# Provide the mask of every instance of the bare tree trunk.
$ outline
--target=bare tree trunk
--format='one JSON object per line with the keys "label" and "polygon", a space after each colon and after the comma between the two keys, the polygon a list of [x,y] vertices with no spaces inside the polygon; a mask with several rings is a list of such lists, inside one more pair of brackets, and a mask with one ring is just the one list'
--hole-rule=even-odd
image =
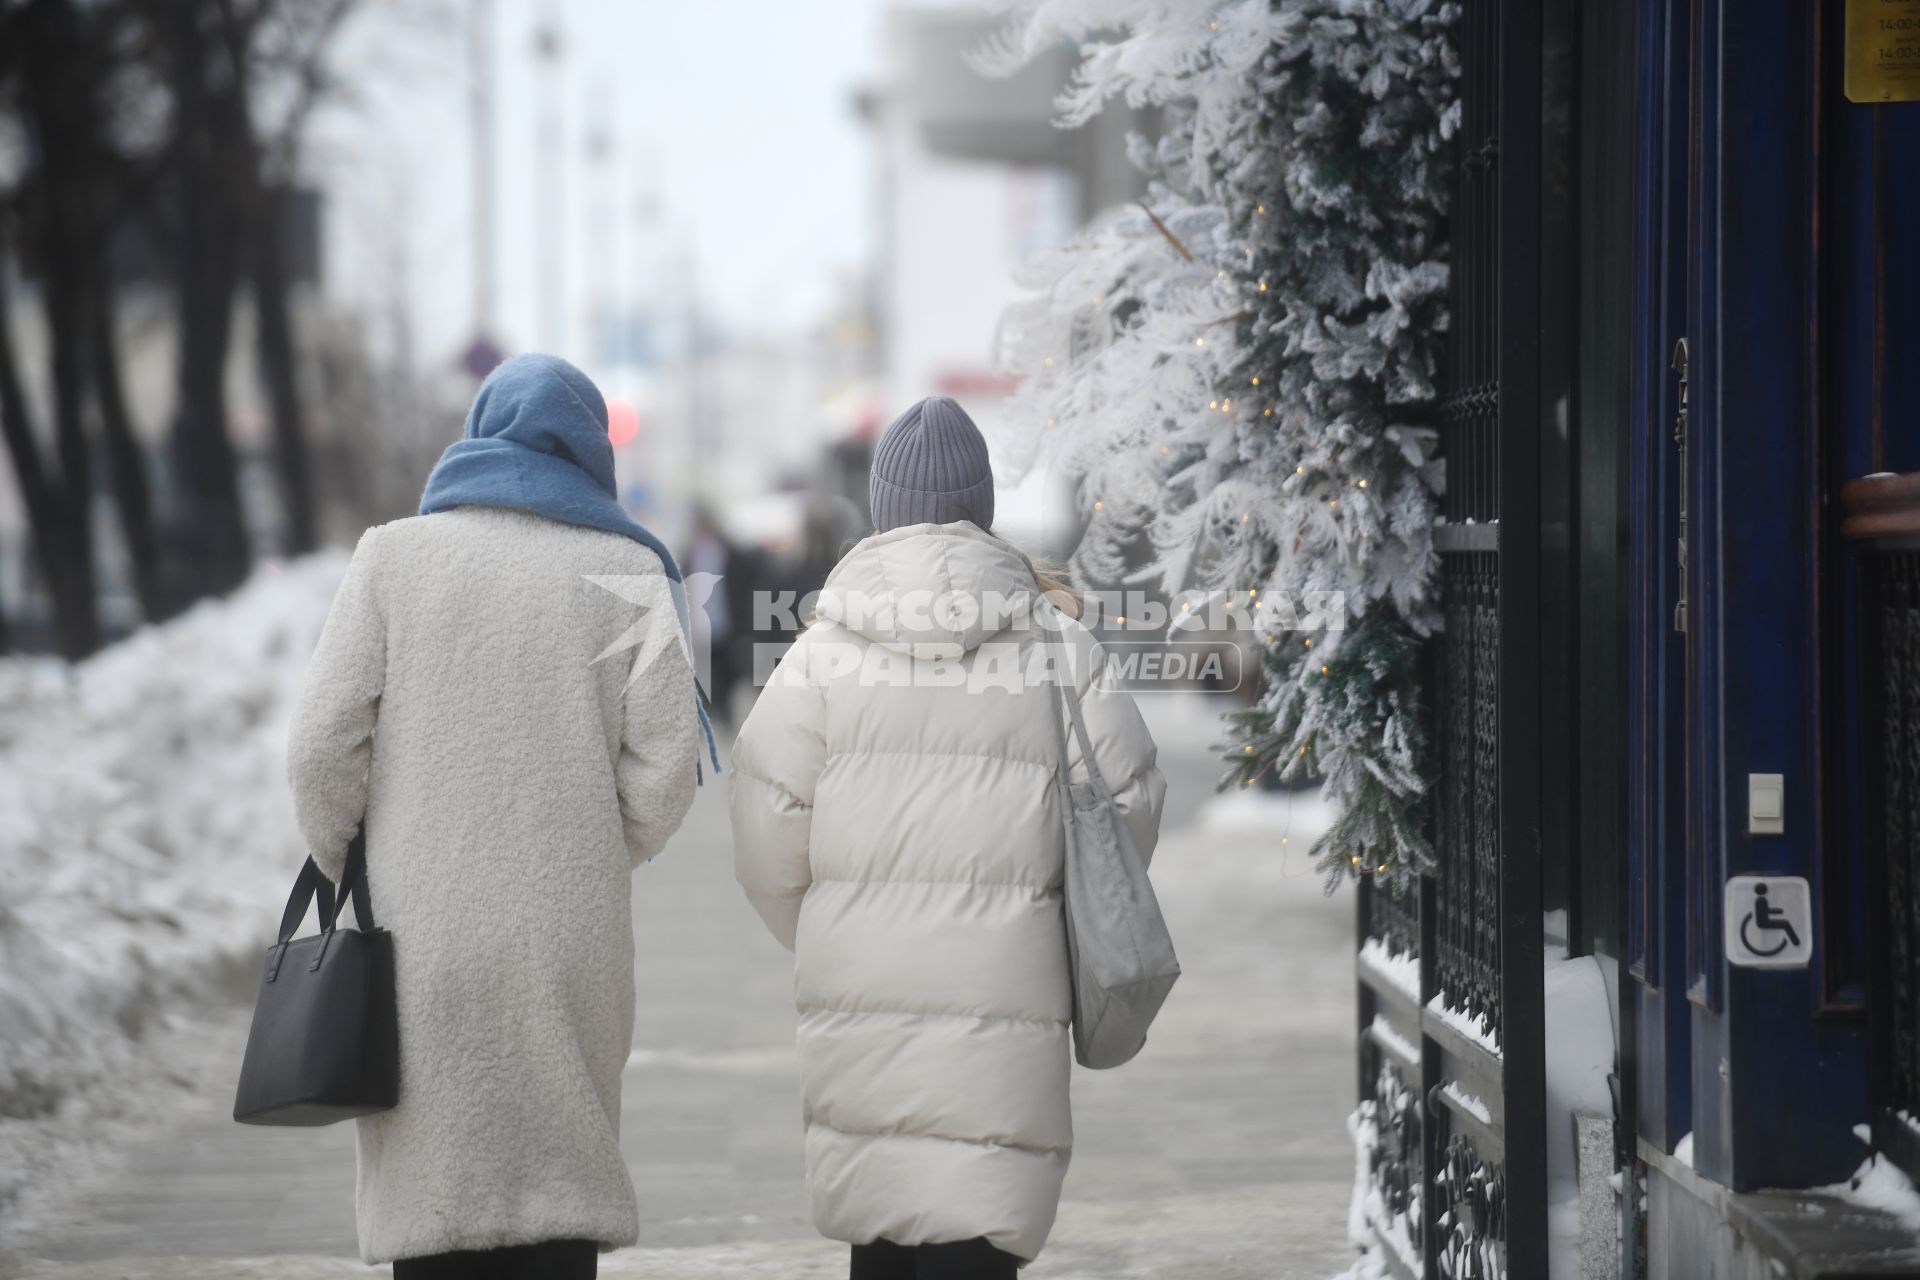
{"label": "bare tree trunk", "polygon": [[70,524],[66,499],[48,472],[31,421],[14,353],[5,287],[0,287],[0,427],[28,516],[33,553],[39,575],[53,605],[55,628],[63,655],[73,660],[90,652],[97,632],[91,590],[76,591],[68,567],[71,556],[64,539]]}
{"label": "bare tree trunk", "polygon": [[[100,640],[94,603],[95,581],[91,509],[92,469],[85,410],[85,295],[81,280],[86,246],[78,242],[84,191],[67,190],[56,196],[50,209],[43,258],[42,300],[51,344],[52,400],[56,444],[64,501],[60,504],[62,523],[63,580],[58,590],[75,598],[61,618],[61,650],[70,659],[82,658],[97,649]],[[49,186],[65,187],[80,180],[78,175],[66,172],[56,182],[49,162]]]}
{"label": "bare tree trunk", "polygon": [[39,154],[36,250],[42,301],[51,343],[52,404],[62,497],[48,513],[56,523],[55,544],[61,564],[58,577],[47,585],[56,599],[61,652],[71,660],[88,655],[98,647],[91,511],[91,462],[85,412],[85,275],[94,218],[90,173],[98,142],[82,21],[71,0],[47,0],[27,25],[31,48],[23,61],[30,126]]}
{"label": "bare tree trunk", "polygon": [[250,219],[250,273],[257,320],[257,358],[267,394],[274,439],[276,472],[283,505],[287,550],[298,555],[314,549],[317,537],[312,468],[303,422],[299,369],[292,323],[292,273],[288,260],[294,158],[308,117],[328,85],[322,54],[358,0],[319,0],[304,6],[305,33],[300,50],[290,56],[291,93],[274,136],[264,136],[254,114],[250,65],[257,57],[253,48],[261,28],[277,18],[284,22],[287,6],[275,0],[259,0],[244,12],[231,0],[214,0],[232,71],[233,94],[221,104],[228,109],[237,172],[244,171],[245,210]]}
{"label": "bare tree trunk", "polygon": [[177,503],[172,537],[184,571],[178,603],[231,590],[245,578],[251,558],[240,497],[235,452],[229,438],[224,380],[236,276],[233,178],[217,105],[208,86],[209,27],[207,6],[198,0],[176,0],[169,8],[175,91],[175,127],[178,152],[179,212],[177,265],[180,338],[178,361],[178,414],[171,438],[171,459]]}
{"label": "bare tree trunk", "polygon": [[121,380],[119,348],[112,294],[103,267],[96,263],[89,318],[91,342],[91,385],[106,448],[108,471],[120,523],[132,566],[134,587],[145,621],[159,621],[168,615],[162,585],[159,542],[152,511],[151,489],[141,448],[136,439]]}
{"label": "bare tree trunk", "polygon": [[290,284],[286,258],[289,191],[255,184],[253,202],[253,291],[258,329],[258,356],[268,396],[276,449],[276,466],[284,509],[286,552],[298,555],[313,551],[316,540],[312,474],[303,424],[290,311]]}

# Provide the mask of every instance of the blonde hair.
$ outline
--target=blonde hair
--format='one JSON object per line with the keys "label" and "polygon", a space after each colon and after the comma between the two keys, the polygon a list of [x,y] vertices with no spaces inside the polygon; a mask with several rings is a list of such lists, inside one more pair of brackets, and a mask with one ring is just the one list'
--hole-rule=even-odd
{"label": "blonde hair", "polygon": [[997,533],[991,534],[1016,552],[1031,570],[1043,597],[1064,613],[1077,620],[1083,616],[1084,600],[1081,592],[1071,581],[1070,572],[1066,565],[1043,556],[1028,553]]}
{"label": "blonde hair", "polygon": [[1034,574],[1044,597],[1069,616],[1080,620],[1084,606],[1083,595],[1070,579],[1066,567],[1046,560],[1033,559]]}

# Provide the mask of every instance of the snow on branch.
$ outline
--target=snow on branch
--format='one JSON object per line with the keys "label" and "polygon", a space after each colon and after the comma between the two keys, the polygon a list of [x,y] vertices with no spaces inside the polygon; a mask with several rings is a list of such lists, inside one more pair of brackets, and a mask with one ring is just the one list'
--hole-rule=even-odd
{"label": "snow on branch", "polygon": [[[1079,50],[1077,74],[1058,102],[1060,124],[1079,125],[1111,101],[1164,108],[1160,137],[1132,140],[1132,156],[1150,180],[1144,201],[1105,212],[1069,245],[1033,260],[1020,281],[1031,293],[1004,313],[995,344],[1002,367],[1022,376],[1000,452],[1017,470],[1049,462],[1077,477],[1080,508],[1090,521],[1075,566],[1096,582],[1146,576],[1171,593],[1199,586],[1281,601],[1328,590],[1345,594],[1344,627],[1291,631],[1294,610],[1262,631],[1268,685],[1259,706],[1230,718],[1229,783],[1318,772],[1343,813],[1315,848],[1330,889],[1349,875],[1373,875],[1403,887],[1432,865],[1424,808],[1428,769],[1415,661],[1418,640],[1438,627],[1431,531],[1442,480],[1433,403],[1446,315],[1445,187],[1457,65],[1448,37],[1457,7],[1443,0],[1241,0],[1210,4],[1121,0],[1021,0],[974,61],[1003,74],[1067,40]],[[1152,557],[1143,575],[1133,559],[1143,531]]]}

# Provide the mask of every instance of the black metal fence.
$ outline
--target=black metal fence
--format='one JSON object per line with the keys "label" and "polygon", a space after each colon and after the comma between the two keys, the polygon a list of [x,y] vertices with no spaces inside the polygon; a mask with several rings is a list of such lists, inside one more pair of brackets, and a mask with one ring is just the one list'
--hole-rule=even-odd
{"label": "black metal fence", "polygon": [[1884,1006],[1889,1032],[1882,1106],[1907,1140],[1900,1144],[1909,1154],[1909,1173],[1913,1172],[1914,1126],[1920,1119],[1920,896],[1920,722],[1920,550],[1905,550],[1876,555],[1879,599],[1879,694],[1884,699],[1882,800],[1887,910],[1887,983]]}
{"label": "black metal fence", "polygon": [[1872,1124],[1874,1144],[1913,1177],[1920,1178],[1920,475],[1885,475],[1856,481],[1843,488],[1842,501],[1848,516],[1842,532],[1858,540],[1862,610],[1860,684],[1869,876],[1871,880],[1870,1011],[1872,1034]]}
{"label": "black metal fence", "polygon": [[[1538,874],[1537,685],[1538,445],[1538,250],[1540,182],[1540,16],[1529,0],[1465,0],[1456,34],[1463,69],[1450,228],[1451,324],[1439,419],[1449,480],[1436,532],[1444,626],[1427,660],[1437,776],[1434,834],[1439,870],[1404,898],[1370,882],[1361,890],[1360,1049],[1361,1139],[1368,1147],[1363,1215],[1387,1265],[1405,1280],[1480,1280],[1544,1274],[1543,1066]],[[1507,1133],[1517,1124],[1531,1135],[1509,1155]]]}
{"label": "black metal fence", "polygon": [[1498,825],[1499,595],[1495,552],[1450,553],[1443,561],[1442,593],[1445,623],[1436,711],[1442,763],[1437,811],[1442,868],[1435,936],[1436,984],[1451,1007],[1485,1024],[1496,1041],[1501,1027],[1499,906],[1501,850]]}

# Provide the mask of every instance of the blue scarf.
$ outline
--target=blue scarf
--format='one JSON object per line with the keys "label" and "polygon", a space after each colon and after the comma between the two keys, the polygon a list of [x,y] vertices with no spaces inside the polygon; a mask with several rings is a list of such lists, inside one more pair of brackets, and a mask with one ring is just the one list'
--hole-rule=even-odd
{"label": "blue scarf", "polygon": [[[550,355],[524,354],[503,362],[484,380],[466,420],[462,438],[446,449],[427,480],[419,508],[422,516],[462,506],[507,508],[535,514],[563,523],[615,533],[641,543],[658,555],[668,579],[686,654],[692,655],[690,617],[681,571],[671,553],[651,531],[630,517],[618,501],[605,400],[589,378],[569,362]],[[719,772],[714,734],[696,681],[696,713],[712,765]],[[697,778],[704,779],[696,758]]]}

